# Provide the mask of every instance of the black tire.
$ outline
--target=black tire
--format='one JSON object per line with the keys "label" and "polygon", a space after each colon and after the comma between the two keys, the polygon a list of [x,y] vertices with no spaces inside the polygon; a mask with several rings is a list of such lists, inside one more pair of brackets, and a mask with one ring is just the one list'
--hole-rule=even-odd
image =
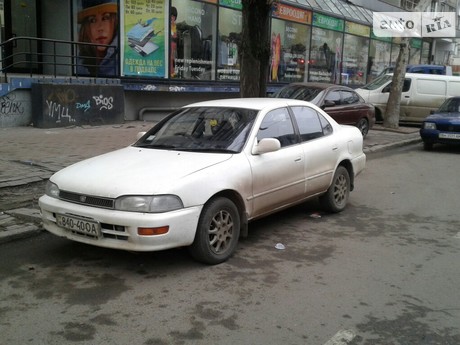
{"label": "black tire", "polygon": [[362,134],[362,135],[364,139],[367,135],[369,131],[369,123],[367,119],[365,118],[361,118],[358,122],[356,126],[360,131]]}
{"label": "black tire", "polygon": [[424,142],[423,144],[424,150],[429,151],[431,151],[433,148],[433,143],[429,142]]}
{"label": "black tire", "polygon": [[323,207],[328,211],[333,213],[337,213],[343,211],[347,204],[349,198],[350,188],[350,179],[348,171],[345,167],[339,166],[336,171],[333,178],[331,185],[325,194],[320,197],[320,201]]}
{"label": "black tire", "polygon": [[208,264],[219,264],[229,259],[234,253],[238,243],[240,231],[240,218],[238,210],[234,203],[226,198],[216,198],[205,205],[200,216],[194,242],[189,248],[190,253],[195,260]]}

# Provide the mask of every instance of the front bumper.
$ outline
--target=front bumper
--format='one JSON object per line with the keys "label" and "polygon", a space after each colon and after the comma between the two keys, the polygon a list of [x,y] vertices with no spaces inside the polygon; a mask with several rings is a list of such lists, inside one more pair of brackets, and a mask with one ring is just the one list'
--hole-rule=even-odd
{"label": "front bumper", "polygon": [[[44,195],[39,200],[43,223],[46,230],[54,234],[71,240],[101,247],[133,251],[155,251],[184,246],[188,246],[193,243],[202,206],[191,207],[169,212],[155,214],[120,211],[80,205],[60,200]],[[100,224],[100,236],[90,236],[59,226],[56,219],[57,214],[83,219]],[[138,227],[162,227],[169,226],[169,230],[166,234],[148,236],[138,235]]]}
{"label": "front bumper", "polygon": [[460,144],[460,132],[451,132],[443,131],[432,129],[420,129],[420,135],[423,141],[423,142],[435,144],[435,143],[446,144],[450,145],[451,144]]}

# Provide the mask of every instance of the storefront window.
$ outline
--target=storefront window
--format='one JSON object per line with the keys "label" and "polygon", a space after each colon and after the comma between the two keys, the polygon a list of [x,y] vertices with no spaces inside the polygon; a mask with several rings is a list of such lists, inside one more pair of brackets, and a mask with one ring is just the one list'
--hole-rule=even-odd
{"label": "storefront window", "polygon": [[310,11],[277,2],[274,3],[272,14],[271,49],[271,58],[269,80],[272,82],[293,82],[306,80],[306,64],[309,48],[311,28],[308,24],[312,23],[312,12]]}
{"label": "storefront window", "polygon": [[176,14],[175,22],[171,22],[171,40],[172,42],[170,52],[170,76],[173,78],[188,79],[209,80],[215,79],[215,50],[216,38],[214,34],[217,30],[216,20],[217,18],[217,10],[215,5],[188,0],[173,0],[171,3],[171,14]]}
{"label": "storefront window", "polygon": [[271,60],[269,80],[272,82],[297,82],[305,80],[305,69],[309,48],[310,28],[309,26],[277,19],[272,19]]}
{"label": "storefront window", "polygon": [[421,53],[422,41],[419,39],[411,39],[410,43],[409,58],[408,64],[420,64],[421,57]]}
{"label": "storefront window", "polygon": [[242,15],[241,11],[234,10],[221,7],[219,11],[219,25],[218,48],[217,79],[224,81],[228,80],[237,81],[241,78],[239,76],[240,70],[240,63],[238,59],[238,47],[241,41],[242,21]]}
{"label": "storefront window", "polygon": [[429,64],[430,62],[430,42],[424,41],[423,40],[422,45],[421,60],[421,64]]}
{"label": "storefront window", "polygon": [[369,57],[368,66],[368,83],[374,79],[382,73],[387,66],[388,68],[390,61],[390,57],[391,43],[377,40],[371,40]]}
{"label": "storefront window", "polygon": [[314,27],[312,29],[312,35],[310,56],[309,65],[309,81],[314,82],[319,82],[340,83],[340,68],[342,45],[342,38],[343,34],[340,32]]}
{"label": "storefront window", "polygon": [[393,43],[391,46],[391,55],[389,67],[395,67],[397,59],[399,54],[400,48],[400,44],[396,43]]}
{"label": "storefront window", "polygon": [[344,49],[342,76],[342,84],[360,85],[364,85],[366,82],[368,67],[368,59],[369,41],[366,37],[361,37],[345,34],[344,45],[346,47],[353,47],[353,49]]}

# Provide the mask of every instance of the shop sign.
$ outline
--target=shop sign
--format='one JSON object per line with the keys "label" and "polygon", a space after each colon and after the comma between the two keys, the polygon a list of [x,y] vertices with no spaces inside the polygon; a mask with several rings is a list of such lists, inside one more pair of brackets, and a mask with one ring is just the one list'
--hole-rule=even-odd
{"label": "shop sign", "polygon": [[393,42],[392,37],[384,37],[376,36],[373,30],[371,30],[371,37],[372,39],[376,39],[381,41],[390,42],[391,44],[392,40]]}
{"label": "shop sign", "polygon": [[343,31],[344,29],[344,20],[317,13],[313,13],[313,25],[326,29],[328,29],[338,31]]}
{"label": "shop sign", "polygon": [[346,21],[345,24],[345,32],[356,35],[367,37],[371,36],[370,35],[371,28],[367,26],[360,24],[352,22]]}
{"label": "shop sign", "polygon": [[224,6],[236,9],[242,9],[242,0],[219,0],[219,4],[223,6]]}
{"label": "shop sign", "polygon": [[304,24],[311,24],[312,20],[312,15],[311,11],[309,11],[294,7],[282,4],[283,3],[275,3],[272,12],[272,16],[281,19],[298,22]]}

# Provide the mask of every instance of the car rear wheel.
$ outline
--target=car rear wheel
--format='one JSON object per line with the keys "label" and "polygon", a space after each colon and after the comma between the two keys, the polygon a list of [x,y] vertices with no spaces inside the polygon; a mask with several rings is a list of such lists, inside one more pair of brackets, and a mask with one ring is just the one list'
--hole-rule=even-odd
{"label": "car rear wheel", "polygon": [[349,198],[350,188],[350,179],[348,171],[345,167],[339,166],[336,171],[334,175],[332,183],[328,190],[325,194],[320,197],[320,201],[323,206],[327,211],[335,213],[340,212],[344,210],[347,204]]}
{"label": "car rear wheel", "polygon": [[365,118],[361,118],[357,124],[358,129],[361,131],[363,137],[364,139],[367,135],[369,131],[369,123],[367,119]]}
{"label": "car rear wheel", "polygon": [[236,249],[239,237],[240,229],[240,219],[238,210],[234,203],[226,198],[216,198],[205,205],[200,217],[194,241],[189,250],[193,258],[201,262],[208,264],[217,264],[225,261],[231,257]]}

